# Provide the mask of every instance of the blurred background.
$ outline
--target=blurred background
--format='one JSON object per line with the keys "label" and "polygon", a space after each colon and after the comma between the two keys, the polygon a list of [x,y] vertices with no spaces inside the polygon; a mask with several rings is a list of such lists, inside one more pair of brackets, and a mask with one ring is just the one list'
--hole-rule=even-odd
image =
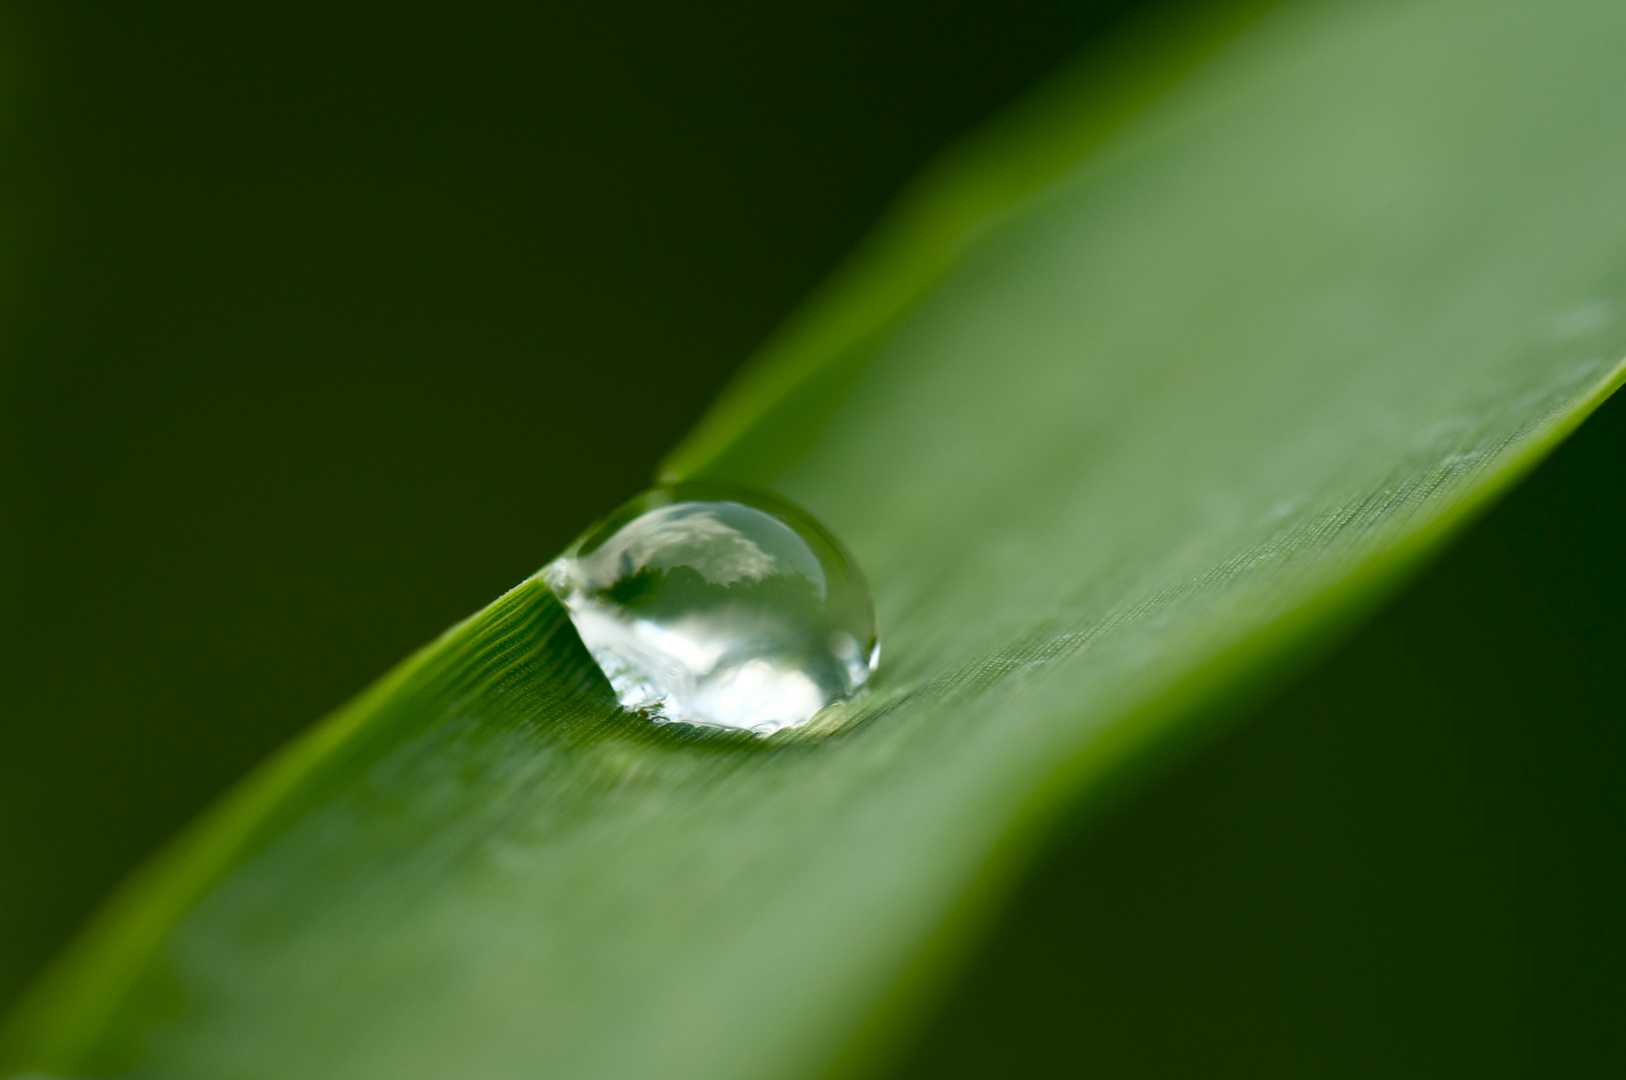
{"label": "blurred background", "polygon": [[[1173,0],[982,0],[443,3],[0,1],[0,1007],[11,1000],[117,880],[268,753],[441,630],[535,570],[589,521],[638,489],[752,349],[859,240],[921,164],[1130,14],[1182,15]],[[914,1076],[1620,1075],[1626,1058],[1626,768],[1624,403],[1614,403],[1375,622],[1282,695],[1103,819],[1082,817],[1064,830],[903,1065]]]}

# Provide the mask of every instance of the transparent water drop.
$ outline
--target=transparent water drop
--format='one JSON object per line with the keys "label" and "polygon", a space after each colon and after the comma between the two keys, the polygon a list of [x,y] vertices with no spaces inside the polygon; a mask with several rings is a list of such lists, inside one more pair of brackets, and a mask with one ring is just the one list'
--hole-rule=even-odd
{"label": "transparent water drop", "polygon": [[727,485],[685,483],[651,490],[632,499],[587,532],[542,571],[544,580],[564,603],[580,635],[626,708],[643,711],[659,722],[675,721],[768,734],[804,723],[826,706],[849,697],[867,681],[878,660],[877,624],[869,589],[842,546],[804,511],[775,496]]}

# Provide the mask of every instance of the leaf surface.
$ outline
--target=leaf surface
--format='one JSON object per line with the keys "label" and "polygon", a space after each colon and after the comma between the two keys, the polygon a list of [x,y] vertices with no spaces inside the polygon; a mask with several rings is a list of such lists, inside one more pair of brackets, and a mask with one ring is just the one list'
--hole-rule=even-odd
{"label": "leaf surface", "polygon": [[1626,9],[1603,1],[1410,3],[1285,3],[1251,19],[1155,28],[1120,68],[1098,63],[942,167],[859,262],[766,352],[664,471],[771,485],[810,509],[852,548],[876,590],[885,648],[873,691],[808,732],[758,741],[655,726],[619,712],[554,599],[534,578],[445,635],[274,761],[131,885],[10,1024],[7,1065],[100,1075],[132,1069],[167,1077],[799,1077],[876,1064],[1058,806],[1097,793],[1354,616],[1567,433],[1618,382],[1626,338]]}

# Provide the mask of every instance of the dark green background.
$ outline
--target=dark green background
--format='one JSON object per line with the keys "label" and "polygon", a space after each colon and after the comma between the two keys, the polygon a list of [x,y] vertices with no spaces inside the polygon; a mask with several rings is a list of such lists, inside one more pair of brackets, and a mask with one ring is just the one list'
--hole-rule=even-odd
{"label": "dark green background", "polygon": [[[0,495],[0,1002],[12,996],[119,876],[270,750],[445,626],[534,570],[586,522],[638,488],[742,359],[854,243],[923,160],[1072,53],[1123,2],[1039,0],[654,4],[160,3],[121,6],[58,1],[0,4],[0,167]],[[1621,674],[1626,403],[1614,404],[1379,620],[1268,708],[1100,825],[1068,828],[910,1059],[920,1076],[1615,1076],[1625,1067],[1626,681]]]}

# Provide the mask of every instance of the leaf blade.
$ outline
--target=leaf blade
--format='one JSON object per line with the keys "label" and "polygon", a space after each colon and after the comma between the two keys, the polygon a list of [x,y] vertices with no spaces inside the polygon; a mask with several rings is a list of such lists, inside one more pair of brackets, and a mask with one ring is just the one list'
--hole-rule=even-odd
{"label": "leaf blade", "polygon": [[[757,744],[658,732],[615,714],[580,649],[558,635],[558,605],[533,581],[454,633],[327,731],[369,731],[331,773],[294,799],[301,764],[189,857],[205,864],[118,961],[179,985],[172,1016],[104,1000],[48,1039],[49,1000],[18,1063],[102,1070],[138,1060],[175,1075],[500,1075],[534,1068],[570,1075],[793,1075],[828,1069],[885,996],[980,888],[991,889],[1056,802],[1100,781],[1307,635],[1359,609],[1546,450],[1619,383],[1626,205],[1609,183],[1626,157],[1613,55],[1626,27],[1608,5],[1571,2],[1557,15],[1437,0],[1404,8],[1300,4],[1277,10],[984,233],[894,322],[790,455],[696,453],[697,471],[774,484],[818,513],[853,547],[878,589],[888,660],[874,692],[833,736]],[[727,447],[774,433],[773,399],[795,403],[794,384],[735,414]],[[90,1001],[84,976],[66,977],[59,1001]],[[432,666],[482,676],[412,682]]]}

